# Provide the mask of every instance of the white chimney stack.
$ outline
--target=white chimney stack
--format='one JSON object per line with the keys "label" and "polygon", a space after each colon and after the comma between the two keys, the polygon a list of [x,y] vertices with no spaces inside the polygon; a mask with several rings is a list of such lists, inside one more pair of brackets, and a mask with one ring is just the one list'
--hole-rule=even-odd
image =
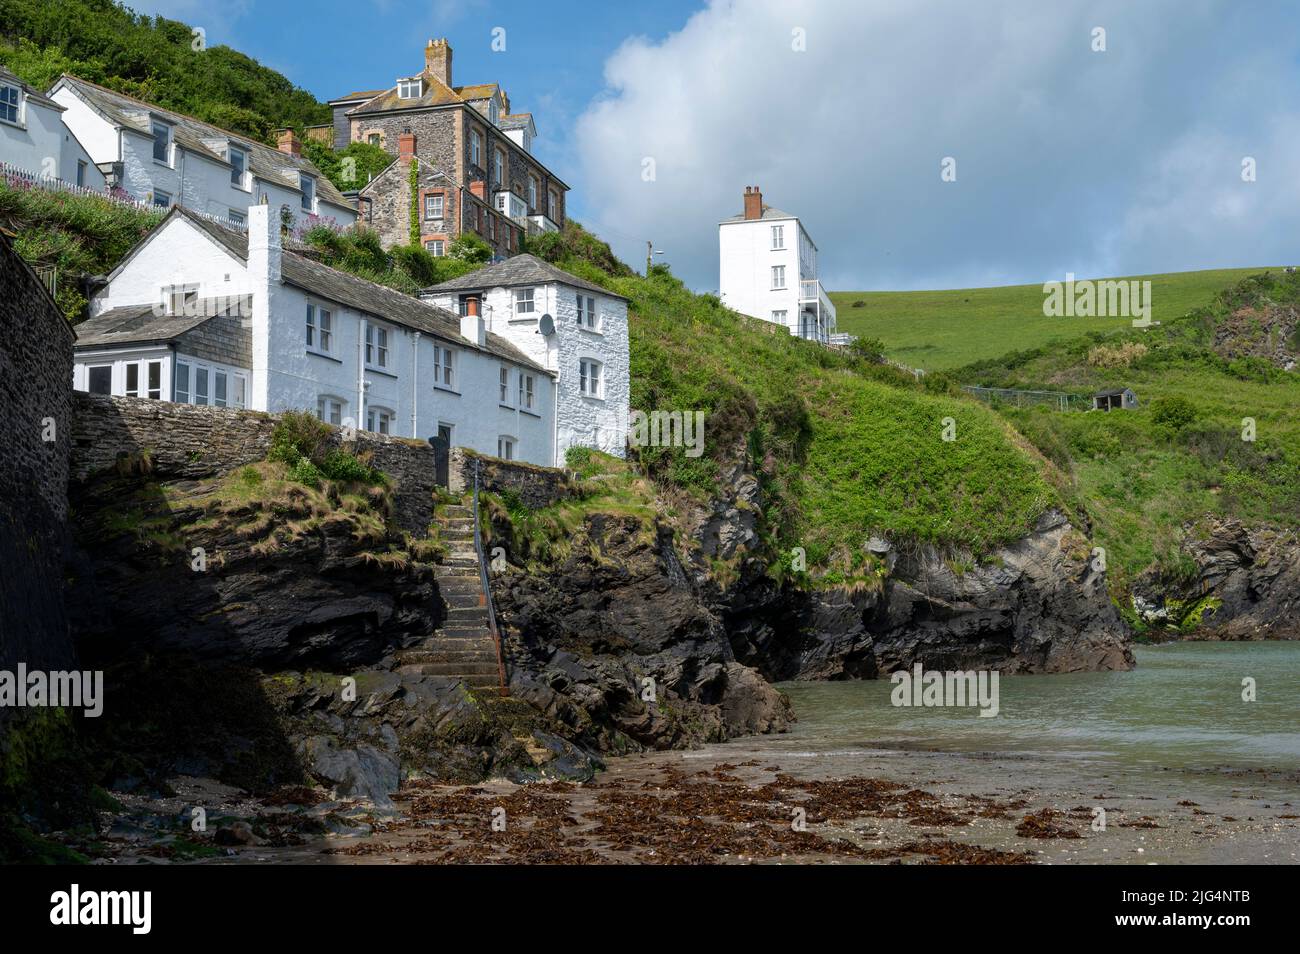
{"label": "white chimney stack", "polygon": [[272,217],[270,204],[263,203],[250,206],[248,213],[248,265],[251,278],[255,284],[261,284],[264,280],[269,283],[278,283],[281,278],[282,247],[278,217]]}
{"label": "white chimney stack", "polygon": [[460,320],[462,337],[481,347],[486,344],[486,328],[484,320],[479,313],[479,301],[477,297],[469,297],[466,301],[466,314],[462,315]]}

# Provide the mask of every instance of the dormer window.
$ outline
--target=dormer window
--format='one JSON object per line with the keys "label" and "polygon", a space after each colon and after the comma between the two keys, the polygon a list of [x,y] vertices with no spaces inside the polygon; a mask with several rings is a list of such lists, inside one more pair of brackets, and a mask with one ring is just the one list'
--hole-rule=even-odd
{"label": "dormer window", "polygon": [[309,212],[314,211],[315,205],[315,179],[311,176],[300,173],[300,188],[302,195],[302,208]]}
{"label": "dormer window", "polygon": [[400,99],[419,99],[423,94],[423,85],[421,77],[412,79],[399,80],[397,85],[398,89],[398,95]]}
{"label": "dormer window", "polygon": [[245,187],[245,174],[247,170],[247,153],[241,148],[231,145],[229,149],[229,161],[231,165],[231,184],[241,189]]}
{"label": "dormer window", "polygon": [[0,120],[17,126],[20,122],[21,98],[21,92],[19,88],[8,84],[0,84]]}
{"label": "dormer window", "polygon": [[155,161],[169,165],[169,160],[171,140],[171,127],[165,123],[155,120],[152,124],[153,146],[153,157]]}

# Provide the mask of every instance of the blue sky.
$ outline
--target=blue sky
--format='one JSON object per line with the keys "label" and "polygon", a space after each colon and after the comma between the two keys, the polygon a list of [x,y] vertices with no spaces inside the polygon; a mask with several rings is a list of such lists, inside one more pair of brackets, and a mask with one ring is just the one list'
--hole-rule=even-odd
{"label": "blue sky", "polygon": [[[832,289],[905,289],[978,286],[1207,268],[1291,264],[1300,257],[1300,4],[1277,0],[717,0],[622,3],[357,0],[231,0],[213,22],[211,0],[141,0],[134,6],[206,27],[210,39],[243,50],[324,99],[353,89],[383,86],[420,67],[425,40],[446,35],[454,46],[457,83],[500,82],[517,108],[535,113],[539,156],[571,185],[570,210],[632,264],[643,260],[645,239],[653,239],[677,273],[701,291],[717,286],[717,221],[740,210],[743,186],[759,184],[769,204],[799,215],[817,242],[823,282]],[[492,28],[506,28],[506,52],[491,51]],[[956,159],[956,181],[941,180],[941,162]],[[1256,175],[1242,177],[1248,159]]]}

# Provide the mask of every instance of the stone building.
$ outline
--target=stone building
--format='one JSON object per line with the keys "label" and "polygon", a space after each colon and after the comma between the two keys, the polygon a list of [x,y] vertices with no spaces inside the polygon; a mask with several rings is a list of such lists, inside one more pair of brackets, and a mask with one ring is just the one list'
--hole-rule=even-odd
{"label": "stone building", "polygon": [[[563,226],[568,186],[531,153],[536,127],[531,114],[512,112],[508,95],[496,84],[453,86],[452,48],[444,38],[427,44],[423,71],[396,80],[390,88],[355,92],[331,101],[336,144],[360,140],[383,147],[399,160],[361,189],[361,216],[377,230],[385,244],[408,244],[412,237],[412,208],[416,214],[418,240],[435,255],[445,254],[448,243],[465,231],[480,235],[500,258],[518,253],[524,235],[557,230]],[[418,165],[413,194],[410,170],[413,161]]]}

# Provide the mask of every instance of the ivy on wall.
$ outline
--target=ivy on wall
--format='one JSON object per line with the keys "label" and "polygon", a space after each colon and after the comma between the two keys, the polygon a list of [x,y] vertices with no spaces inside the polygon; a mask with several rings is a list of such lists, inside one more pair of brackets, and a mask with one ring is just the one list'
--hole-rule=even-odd
{"label": "ivy on wall", "polygon": [[421,236],[419,214],[419,200],[418,177],[419,162],[418,158],[413,156],[410,163],[409,177],[410,207],[409,213],[410,219],[409,229],[410,233],[410,244],[419,248]]}

